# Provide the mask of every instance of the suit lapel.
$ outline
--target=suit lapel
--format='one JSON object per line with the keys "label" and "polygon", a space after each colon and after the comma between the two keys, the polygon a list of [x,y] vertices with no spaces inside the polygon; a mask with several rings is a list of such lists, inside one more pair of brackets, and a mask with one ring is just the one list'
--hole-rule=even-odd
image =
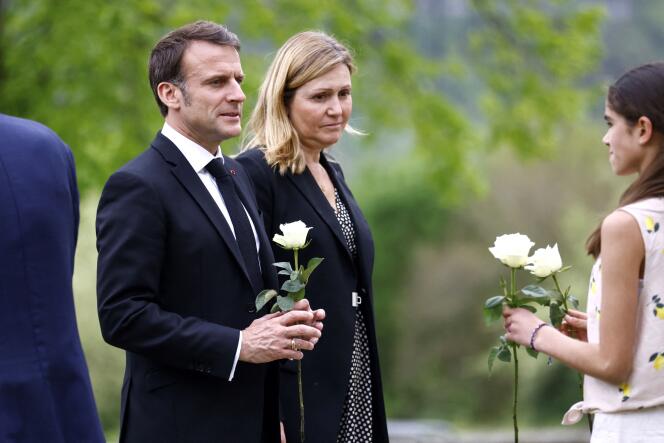
{"label": "suit lapel", "polygon": [[206,215],[228,247],[247,279],[251,282],[239,249],[239,247],[229,226],[215,202],[194,170],[186,159],[173,143],[159,132],[151,146],[161,153],[164,158],[171,166],[171,171],[179,182],[184,187]]}
{"label": "suit lapel", "polygon": [[364,217],[357,203],[347,187],[344,180],[336,174],[335,168],[329,168],[328,171],[332,171],[336,181],[337,188],[343,201],[346,205],[350,214],[351,219],[355,227],[358,262],[365,275],[370,275],[371,256],[373,248],[369,226]]}
{"label": "suit lapel", "polygon": [[325,168],[338,191],[342,200],[345,204],[347,208],[355,229],[356,236],[357,256],[360,274],[367,280],[371,280],[371,273],[373,250],[373,244],[369,226],[352,194],[347,186],[343,177],[331,164],[323,153],[320,158],[321,163]]}
{"label": "suit lapel", "polygon": [[[294,176],[290,171],[286,174],[290,180],[294,183],[296,187],[328,226],[347,254],[352,261],[352,257],[348,249],[346,241],[334,211],[323,194],[320,190],[315,180],[307,168],[303,173]],[[315,232],[311,235],[315,238]]]}

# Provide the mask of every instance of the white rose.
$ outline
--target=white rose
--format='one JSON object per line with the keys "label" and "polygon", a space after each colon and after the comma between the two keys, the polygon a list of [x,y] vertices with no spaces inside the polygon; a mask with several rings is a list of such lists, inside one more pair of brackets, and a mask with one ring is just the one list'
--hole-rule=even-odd
{"label": "white rose", "polygon": [[528,255],[531,248],[534,244],[528,236],[517,233],[498,236],[495,241],[494,246],[489,249],[493,256],[509,267],[515,268],[519,268],[528,263]]}
{"label": "white rose", "polygon": [[537,249],[529,259],[528,264],[525,269],[529,270],[532,274],[538,277],[546,277],[558,271],[562,268],[562,260],[556,243],[553,247],[548,246],[544,248]]}
{"label": "white rose", "polygon": [[298,221],[279,225],[283,235],[275,234],[273,238],[273,241],[286,249],[300,249],[306,246],[306,240],[308,232],[312,228],[306,226],[303,222],[298,220]]}

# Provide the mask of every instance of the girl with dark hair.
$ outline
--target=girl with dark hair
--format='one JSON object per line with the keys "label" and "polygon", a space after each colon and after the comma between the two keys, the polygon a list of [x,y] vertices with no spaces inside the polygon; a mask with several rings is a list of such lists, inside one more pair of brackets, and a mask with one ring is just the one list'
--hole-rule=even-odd
{"label": "girl with dark hair", "polygon": [[584,374],[584,400],[573,406],[564,417],[563,424],[575,423],[586,413],[596,414],[591,442],[664,442],[664,307],[664,63],[653,63],[640,66],[626,73],[609,88],[604,115],[608,128],[603,140],[609,149],[609,160],[615,175],[639,174],[622,196],[617,209],[607,216],[588,239],[587,250],[596,260],[591,273],[586,314],[572,310],[565,318],[562,331],[549,327],[528,310],[505,308],[504,319],[507,339],[550,355]]}

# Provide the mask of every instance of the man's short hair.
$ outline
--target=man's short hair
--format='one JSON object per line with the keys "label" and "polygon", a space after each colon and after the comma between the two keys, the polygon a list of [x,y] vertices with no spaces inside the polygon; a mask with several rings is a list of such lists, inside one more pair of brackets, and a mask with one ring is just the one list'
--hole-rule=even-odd
{"label": "man's short hair", "polygon": [[240,42],[237,36],[222,25],[207,21],[199,21],[182,26],[172,31],[159,40],[152,50],[149,61],[149,79],[152,91],[162,115],[166,116],[169,108],[159,99],[157,88],[160,83],[165,82],[173,83],[182,89],[186,96],[185,80],[181,70],[181,62],[184,52],[192,41],[205,41],[224,46],[230,46],[240,51]]}

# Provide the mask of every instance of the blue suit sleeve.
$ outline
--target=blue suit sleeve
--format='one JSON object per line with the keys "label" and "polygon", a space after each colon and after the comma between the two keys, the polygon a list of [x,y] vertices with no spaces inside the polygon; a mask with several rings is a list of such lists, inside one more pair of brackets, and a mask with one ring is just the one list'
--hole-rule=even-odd
{"label": "blue suit sleeve", "polygon": [[[74,224],[73,225],[73,246],[74,252],[77,243],[80,220],[80,198],[77,183],[75,165],[73,154],[70,149],[66,147],[69,184],[72,202]],[[72,253],[72,258],[73,260],[74,253]]]}

